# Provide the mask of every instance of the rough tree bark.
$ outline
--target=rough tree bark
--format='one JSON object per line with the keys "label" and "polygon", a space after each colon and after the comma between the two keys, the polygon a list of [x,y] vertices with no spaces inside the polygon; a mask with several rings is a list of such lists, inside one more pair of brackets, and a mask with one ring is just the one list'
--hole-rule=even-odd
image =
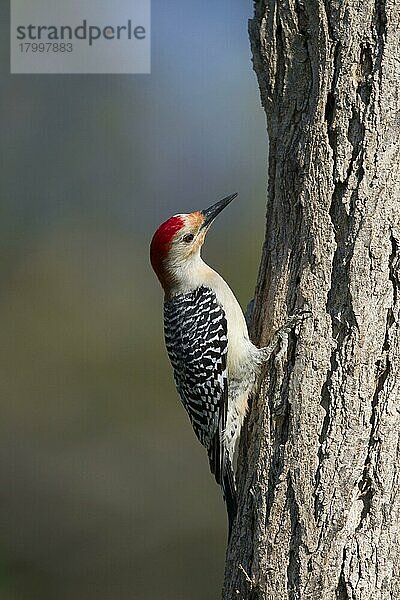
{"label": "rough tree bark", "polygon": [[400,393],[400,199],[399,173],[400,157],[400,6],[398,0],[262,0],[255,3],[255,15],[249,26],[254,65],[267,117],[270,147],[266,237],[257,287],[253,337],[258,344],[264,344],[286,317],[307,303],[313,314],[290,338],[288,344],[270,364],[253,404],[242,438],[239,462],[239,513],[227,554],[224,599],[400,600],[399,459]]}

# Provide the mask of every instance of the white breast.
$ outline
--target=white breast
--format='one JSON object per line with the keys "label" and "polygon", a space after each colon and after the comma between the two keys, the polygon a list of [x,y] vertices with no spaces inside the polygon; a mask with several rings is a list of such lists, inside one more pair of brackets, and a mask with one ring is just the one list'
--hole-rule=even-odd
{"label": "white breast", "polygon": [[223,307],[227,321],[228,337],[228,373],[234,375],[239,372],[248,359],[253,349],[253,345],[250,341],[246,322],[241,308],[234,294],[228,285],[218,273],[211,269],[207,283],[214,291],[218,300]]}

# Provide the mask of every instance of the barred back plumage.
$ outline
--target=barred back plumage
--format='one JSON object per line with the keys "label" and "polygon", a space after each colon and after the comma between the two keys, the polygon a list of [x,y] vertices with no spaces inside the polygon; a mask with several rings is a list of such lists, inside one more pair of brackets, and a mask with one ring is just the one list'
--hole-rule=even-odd
{"label": "barred back plumage", "polygon": [[232,464],[224,443],[228,406],[227,350],[228,346],[226,315],[213,290],[202,285],[188,293],[178,294],[164,303],[164,327],[166,347],[174,372],[175,383],[184,407],[188,414],[195,433],[199,440],[207,449],[211,469],[217,481],[222,487],[228,510],[230,529],[236,513],[236,496]]}

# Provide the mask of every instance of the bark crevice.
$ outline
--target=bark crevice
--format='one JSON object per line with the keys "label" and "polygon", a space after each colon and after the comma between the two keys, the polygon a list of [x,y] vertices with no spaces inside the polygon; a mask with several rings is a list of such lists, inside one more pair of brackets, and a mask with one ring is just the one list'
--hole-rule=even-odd
{"label": "bark crevice", "polygon": [[300,571],[299,550],[301,542],[300,511],[297,502],[290,472],[289,471],[287,478],[287,504],[290,516],[290,533],[289,556],[287,571],[287,587],[289,600],[295,600],[299,597],[300,591]]}

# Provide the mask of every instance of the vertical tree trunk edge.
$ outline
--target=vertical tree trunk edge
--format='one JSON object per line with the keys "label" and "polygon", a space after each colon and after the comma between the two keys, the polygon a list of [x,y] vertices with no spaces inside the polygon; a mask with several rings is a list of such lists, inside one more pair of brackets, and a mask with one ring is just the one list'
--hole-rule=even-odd
{"label": "vertical tree trunk edge", "polygon": [[239,513],[227,551],[223,600],[400,600],[399,488],[400,470],[400,130],[400,0],[367,0],[363,3],[328,0],[256,0],[255,13],[249,25],[253,62],[267,119],[270,146],[265,240],[256,290],[253,339],[262,346],[289,314],[307,304],[314,314],[291,336],[288,344],[267,367],[242,432],[238,466]]}

